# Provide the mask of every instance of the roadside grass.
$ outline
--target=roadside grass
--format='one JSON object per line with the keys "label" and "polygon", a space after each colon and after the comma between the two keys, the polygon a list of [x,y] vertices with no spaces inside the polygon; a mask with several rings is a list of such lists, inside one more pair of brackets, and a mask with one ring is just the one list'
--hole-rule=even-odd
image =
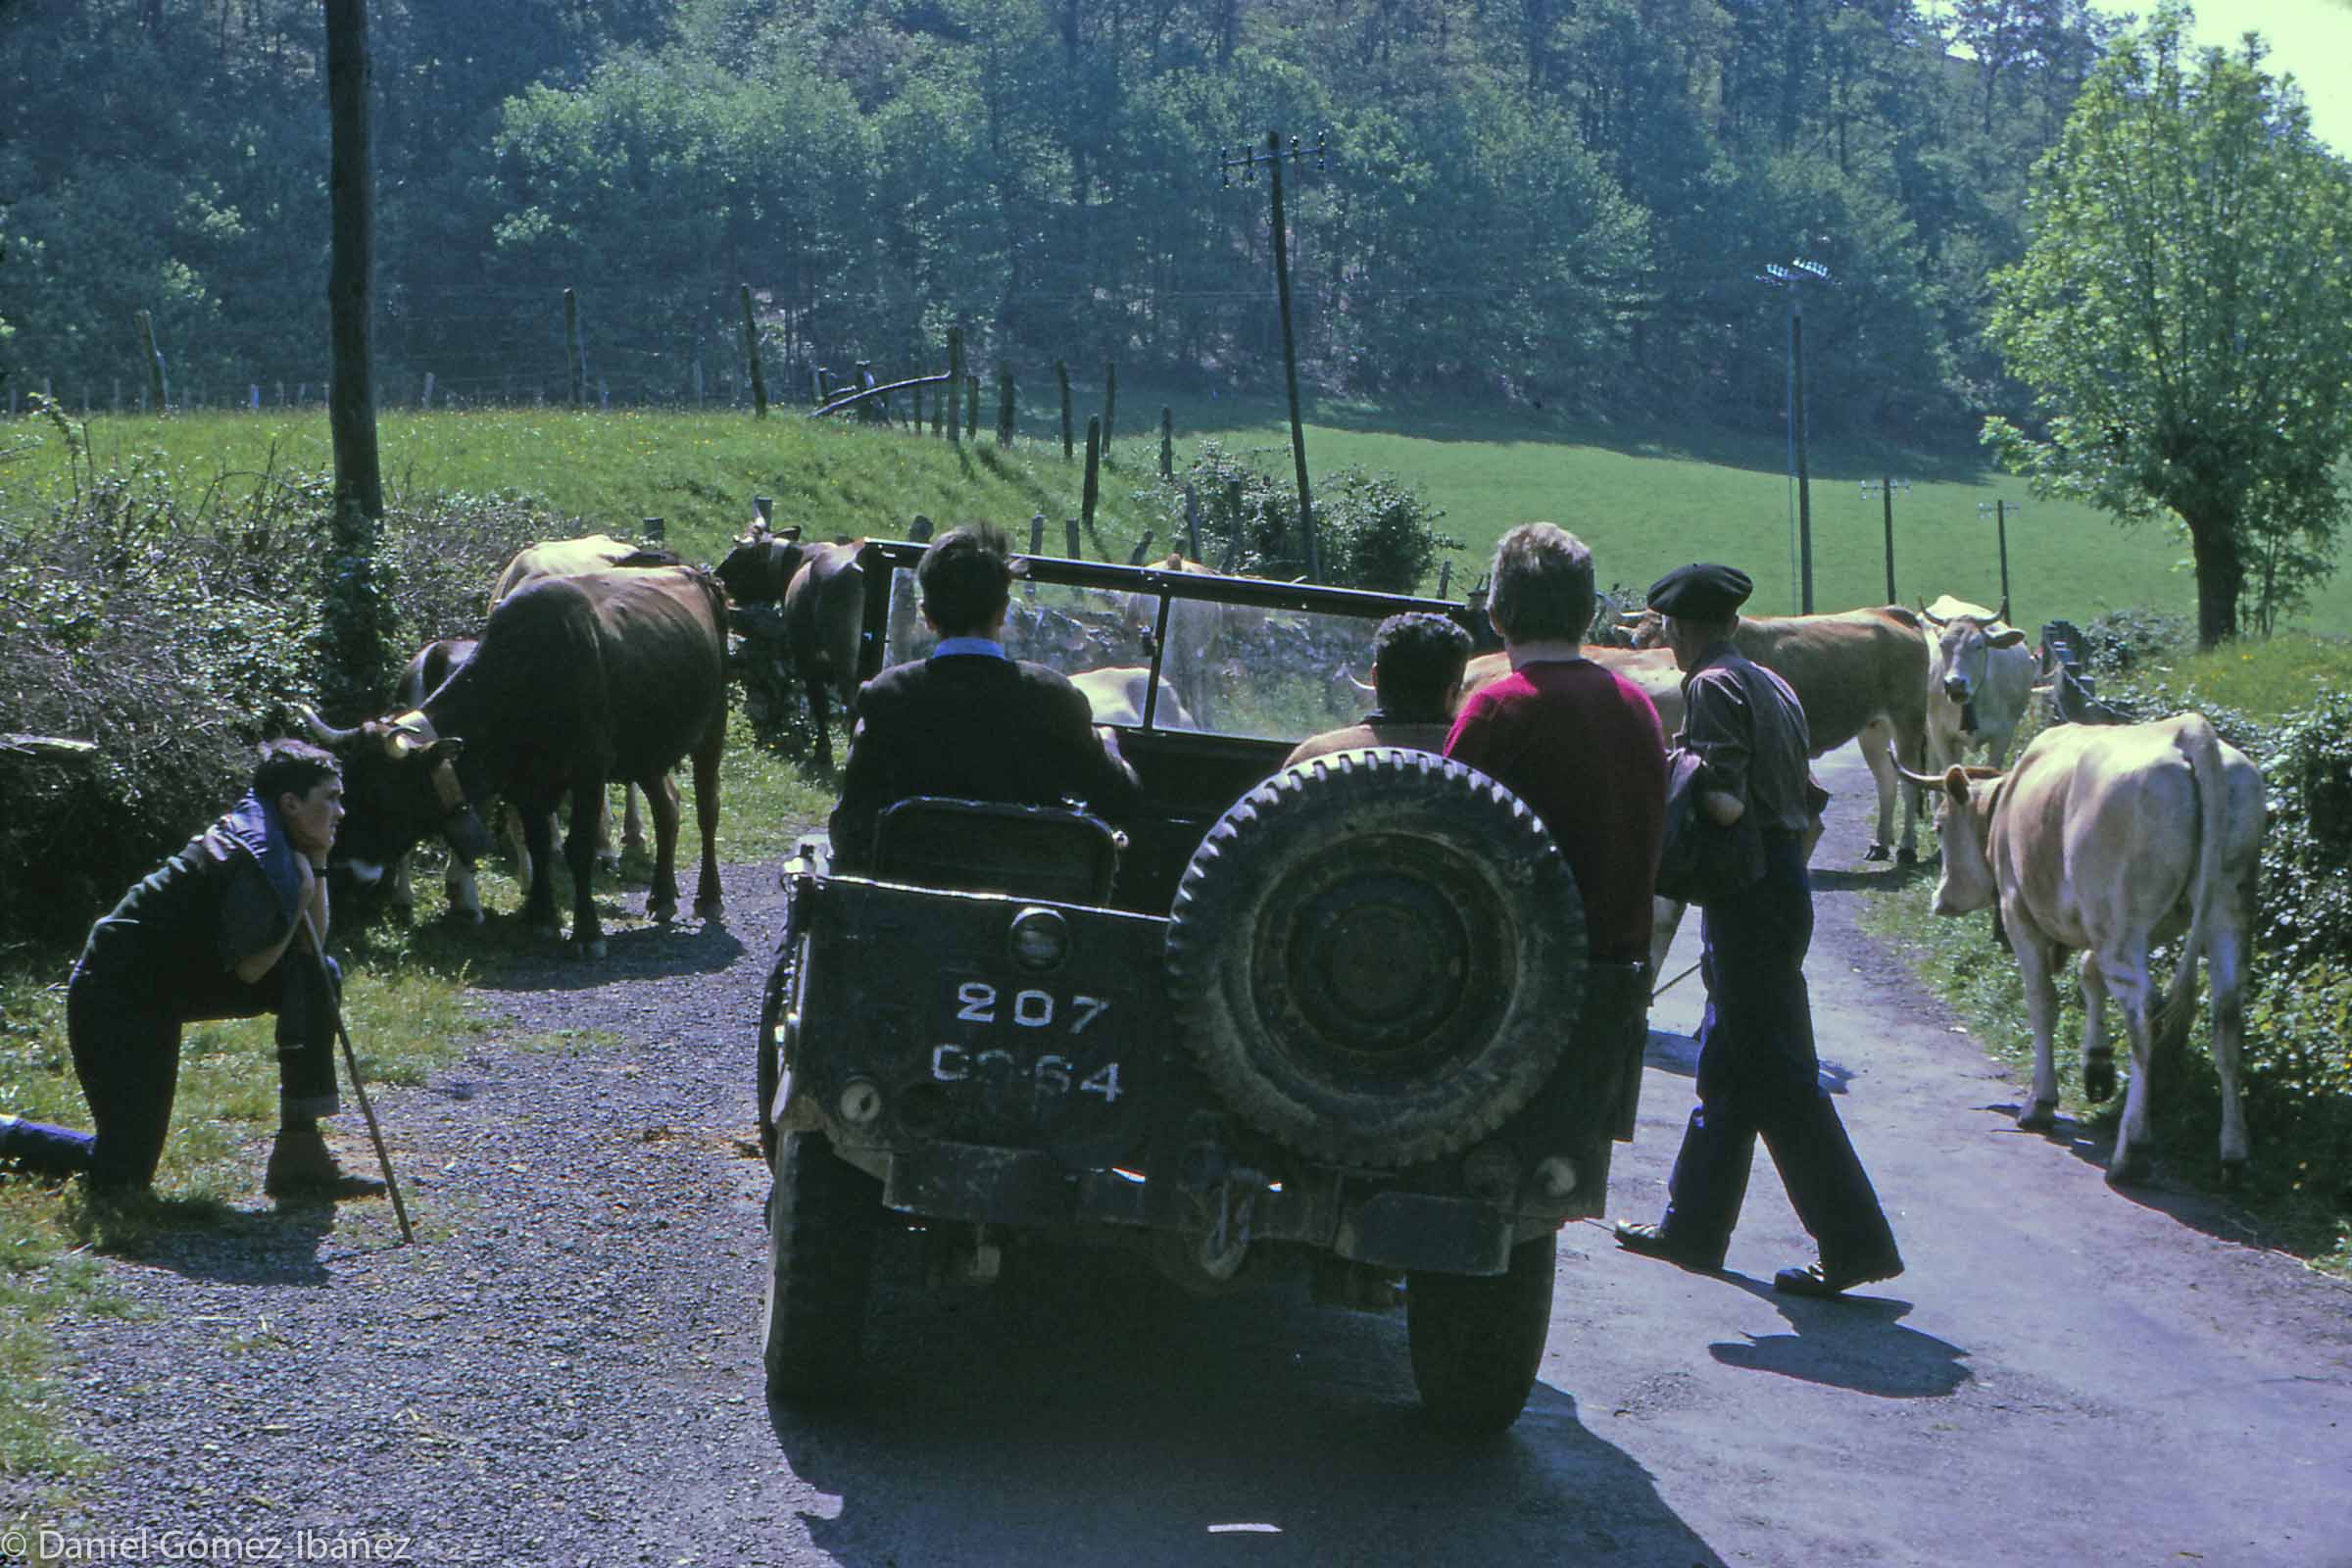
{"label": "roadside grass", "polygon": [[[754,496],[773,497],[777,525],[800,523],[808,536],[903,537],[918,513],[942,526],[982,517],[1007,527],[1025,549],[1030,516],[1044,514],[1048,552],[1064,550],[1062,520],[1080,514],[1084,424],[1100,389],[1080,389],[1078,462],[1061,460],[1057,408],[1025,395],[1012,447],[994,446],[992,408],[980,440],[956,446],[903,429],[810,420],[792,408],[757,421],[741,412],[509,410],[383,411],[378,421],[387,483],[396,498],[457,492],[529,500],[583,531],[635,532],[642,517],[663,516],[671,545],[693,561],[714,562],[753,514]],[[1640,587],[1690,559],[1731,560],[1757,579],[1756,611],[1781,614],[1796,608],[1794,505],[1780,434],[1571,423],[1544,411],[1322,399],[1310,409],[1304,429],[1311,471],[1324,475],[1347,464],[1396,474],[1446,514],[1440,525],[1465,542],[1452,564],[1457,594],[1478,578],[1500,533],[1520,521],[1550,517],[1593,546],[1601,581]],[[1989,605],[2001,596],[1995,522],[1977,508],[2005,500],[2013,622],[2027,627],[2138,606],[2194,613],[2194,584],[2175,531],[2157,523],[2125,530],[2080,504],[2039,501],[1982,462],[1961,429],[1936,449],[1898,450],[1882,442],[1816,440],[1809,460],[1817,608],[1831,610],[1885,601],[1884,503],[1859,487],[1887,474],[1911,482],[1893,504],[1897,594],[1908,603],[1949,592]],[[1157,475],[1157,409],[1174,407],[1180,470],[1207,435],[1284,480],[1292,472],[1287,419],[1279,396],[1230,392],[1216,399],[1141,384],[1122,388],[1127,416],[1102,477],[1098,533],[1120,561],[1150,528],[1164,546],[1180,529],[1138,497]],[[227,475],[329,466],[325,415],[309,412],[93,416],[87,428],[99,469],[144,457],[191,493]],[[62,440],[29,419],[17,426],[34,446],[0,471],[0,516],[23,516],[68,480]],[[2324,633],[2352,633],[2352,576],[2323,584],[2302,626]]]}
{"label": "roadside grass", "polygon": [[[1925,876],[1903,895],[1872,903],[1864,928],[1894,945],[1925,983],[1958,1011],[1988,1054],[2030,1085],[2034,1040],[2016,961],[1992,940],[1990,912],[1941,919],[1929,912],[1935,881]],[[2352,1107],[2323,1104],[2316,1115],[2283,1117],[2259,1115],[2249,1168],[2230,1196],[2255,1217],[2272,1241],[2321,1270],[2352,1277],[2352,1187],[2328,1129]],[[2352,688],[2352,643],[2283,633],[2270,642],[2225,646],[2204,654],[2182,649],[2152,659],[2117,683],[2118,693],[2163,690],[2182,705],[2229,710],[2258,725],[2275,723],[2326,691]],[[2159,1080],[2151,1116],[2160,1177],[2204,1190],[2218,1189],[2219,1079],[2210,1054],[2211,1017],[2202,976],[2199,1010],[2177,1081]],[[2072,962],[2056,979],[2061,1010],[2052,1036],[2063,1114],[2110,1139],[2120,1119],[2123,1089],[2107,1103],[2083,1096],[2081,1074],[2082,1008]],[[2260,1008],[2250,1005],[2244,1089],[2253,1106],[2274,1091],[2256,1064],[2262,1053]],[[2128,1078],[2132,1059],[2117,1008],[2105,1020],[2120,1073]],[[2152,965],[2159,986],[2169,985],[2177,964],[2177,943],[2160,950]],[[2022,726],[2013,758],[2030,742],[2036,725]],[[2352,1041],[2337,1039],[2335,1049],[2352,1053]]]}

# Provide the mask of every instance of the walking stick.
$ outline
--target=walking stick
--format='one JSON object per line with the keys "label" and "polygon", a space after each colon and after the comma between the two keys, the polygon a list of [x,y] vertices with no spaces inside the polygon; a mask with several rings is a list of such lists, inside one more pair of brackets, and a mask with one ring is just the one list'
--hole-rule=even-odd
{"label": "walking stick", "polygon": [[387,1148],[362,1080],[356,1053],[343,1018],[332,973],[328,968],[318,930],[307,907],[300,912],[329,1001],[336,1036],[341,1046],[348,1073],[377,1155],[405,1243],[414,1244],[414,1233],[394,1172]]}
{"label": "walking stick", "polygon": [[1650,995],[1653,1001],[1675,985],[1687,978],[1701,966],[1697,963],[1693,963],[1675,976],[1656,987]]}

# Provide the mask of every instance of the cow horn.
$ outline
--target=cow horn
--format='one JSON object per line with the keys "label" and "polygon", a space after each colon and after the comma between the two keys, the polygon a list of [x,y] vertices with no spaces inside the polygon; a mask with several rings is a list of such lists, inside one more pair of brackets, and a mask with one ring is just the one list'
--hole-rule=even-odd
{"label": "cow horn", "polygon": [[347,743],[359,737],[362,732],[359,728],[338,729],[326,723],[314,709],[305,707],[298,710],[307,726],[320,744],[330,748]]}

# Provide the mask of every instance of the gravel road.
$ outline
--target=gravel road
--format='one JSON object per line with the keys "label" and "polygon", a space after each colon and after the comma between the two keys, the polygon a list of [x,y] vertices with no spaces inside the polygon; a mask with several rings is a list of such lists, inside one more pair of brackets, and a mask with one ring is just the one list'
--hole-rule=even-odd
{"label": "gravel road", "polygon": [[[2352,1565],[2352,1292],[2266,1250],[2229,1207],[2172,1185],[2111,1192],[2088,1140],[2017,1134],[2014,1085],[1854,922],[1895,873],[1856,866],[1868,783],[1850,750],[1824,767],[1841,800],[1816,865],[1824,887],[1811,974],[1826,1072],[1896,1224],[1912,1271],[1844,1304],[1778,1299],[1770,1273],[1806,1252],[1768,1161],[1760,1162],[1728,1274],[1699,1276],[1619,1252],[1593,1225],[1563,1233],[1549,1350],[1528,1415],[1503,1441],[1463,1446],[1429,1435],[1414,1410],[1400,1321],[1317,1308],[1289,1290],[1194,1301],[1114,1260],[1036,1260],[990,1293],[925,1294],[907,1257],[887,1262],[869,1396],[825,1414],[775,1413],[763,1403],[757,1344],[765,1173],[754,1156],[749,1044],[780,902],[770,866],[729,868],[725,925],[615,926],[605,964],[535,961],[493,967],[475,997],[493,1030],[429,1087],[377,1094],[421,1237],[403,1248],[384,1202],[276,1211],[256,1196],[232,1223],[105,1263],[141,1315],[74,1317],[60,1327],[77,1433],[111,1463],[59,1504],[23,1478],[0,1483],[1,1562],[47,1527],[68,1551],[144,1535],[149,1561],[227,1538],[250,1559],[526,1564],[1548,1563],[1602,1557],[1622,1565],[2082,1563]],[[1619,1154],[1616,1211],[1652,1216],[1690,1097],[1695,979],[1659,1001],[1639,1140]],[[370,1161],[355,1116],[339,1144],[355,1169]]]}

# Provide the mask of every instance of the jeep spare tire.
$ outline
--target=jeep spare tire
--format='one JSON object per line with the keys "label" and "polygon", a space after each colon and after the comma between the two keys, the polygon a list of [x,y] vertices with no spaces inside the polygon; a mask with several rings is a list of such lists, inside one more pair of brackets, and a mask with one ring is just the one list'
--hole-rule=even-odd
{"label": "jeep spare tire", "polygon": [[1532,809],[1492,777],[1428,753],[1377,749],[1338,752],[1287,768],[1261,783],[1224,813],[1191,858],[1174,902],[1167,947],[1171,995],[1186,1043],[1240,1116],[1287,1145],[1318,1158],[1395,1168],[1461,1151],[1520,1109],[1552,1072],[1580,1013],[1587,948],[1583,904],[1570,870]]}

